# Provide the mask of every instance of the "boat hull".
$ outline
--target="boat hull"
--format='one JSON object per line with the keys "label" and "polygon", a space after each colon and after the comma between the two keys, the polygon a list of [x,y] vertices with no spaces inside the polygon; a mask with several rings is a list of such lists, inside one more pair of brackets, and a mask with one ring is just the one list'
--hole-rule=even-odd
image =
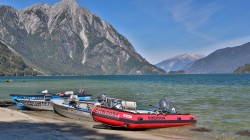
{"label": "boat hull", "polygon": [[127,111],[124,111],[116,109],[112,109],[105,107],[96,107],[92,110],[91,114],[94,120],[95,120],[104,124],[117,127],[124,127],[130,129],[143,129],[156,128],[160,128],[178,126],[187,125],[196,123],[196,119],[193,115],[189,114],[165,114],[145,113],[135,113]]}
{"label": "boat hull", "polygon": [[17,100],[22,103],[22,104],[25,108],[26,109],[34,110],[39,111],[53,111],[53,108],[50,101],[43,101],[45,100],[38,101],[22,100]]}
{"label": "boat hull", "polygon": [[2,100],[0,100],[0,107],[6,107],[11,106],[15,103],[11,100],[10,100],[6,99],[8,100],[4,99]]}
{"label": "boat hull", "polygon": [[47,99],[54,99],[59,98],[57,99],[62,98],[53,94],[51,96],[47,96],[40,94],[42,95],[32,95],[18,94],[11,94],[8,96],[10,96],[13,102],[15,102],[17,100],[43,100],[44,98]]}
{"label": "boat hull", "polygon": [[91,117],[90,112],[85,111],[81,110],[78,109],[70,106],[63,105],[63,99],[62,101],[56,100],[58,101],[52,101],[52,104],[54,111],[63,116],[74,119],[79,120],[83,120],[90,119]]}
{"label": "boat hull", "polygon": [[35,106],[31,104],[25,104],[24,106],[23,102],[34,102],[41,101],[45,102],[51,100],[52,98],[55,99],[62,99],[62,98],[53,94],[52,94],[48,96],[42,95],[43,94],[39,95],[31,95],[15,94],[10,94],[11,100],[18,106],[20,110],[32,109],[33,110],[40,110],[39,108],[41,108],[41,110],[45,110],[42,108],[44,107]]}
{"label": "boat hull", "polygon": [[[24,110],[28,109],[35,110],[53,110],[53,107],[51,105],[47,105],[48,103],[46,102],[52,100],[50,99],[56,100],[60,100],[67,99],[71,96],[63,96],[61,97],[54,94],[49,95],[51,96],[47,96],[40,94],[42,95],[30,95],[14,94],[10,94],[10,96],[13,102],[18,106],[20,110]],[[78,95],[80,101],[92,100],[92,95]],[[26,102],[26,104],[23,103]]]}

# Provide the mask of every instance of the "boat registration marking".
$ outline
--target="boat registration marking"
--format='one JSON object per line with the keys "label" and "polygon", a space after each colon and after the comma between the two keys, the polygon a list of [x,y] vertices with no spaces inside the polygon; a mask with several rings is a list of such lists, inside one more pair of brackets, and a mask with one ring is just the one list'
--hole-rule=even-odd
{"label": "boat registration marking", "polygon": [[110,116],[118,117],[119,119],[119,114],[116,112],[105,110],[100,109],[96,109],[95,111],[100,114],[102,114]]}
{"label": "boat registration marking", "polygon": [[165,117],[157,116],[148,116],[148,119],[151,120],[165,120]]}
{"label": "boat registration marking", "polygon": [[130,118],[132,118],[132,116],[127,114],[123,114],[123,117]]}

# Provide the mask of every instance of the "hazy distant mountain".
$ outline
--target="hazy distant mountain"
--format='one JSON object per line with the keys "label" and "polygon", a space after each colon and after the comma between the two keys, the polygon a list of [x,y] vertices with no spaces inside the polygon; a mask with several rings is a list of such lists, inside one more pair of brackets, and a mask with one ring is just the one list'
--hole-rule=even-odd
{"label": "hazy distant mountain", "polygon": [[0,6],[0,40],[5,43],[22,56],[27,64],[32,67],[47,74],[162,74],[164,71],[149,63],[137,53],[129,41],[115,30],[111,25],[86,9],[78,5],[75,0],[64,0],[52,6],[45,4],[39,4],[33,5],[25,9],[18,11],[10,6]]}
{"label": "hazy distant mountain", "polygon": [[185,71],[187,73],[194,73],[198,74],[200,73],[204,74],[217,73],[233,73],[233,71],[240,67],[245,65],[246,64],[250,64],[250,42],[239,46],[226,48],[217,50],[206,57],[198,60],[193,63],[186,68]]}
{"label": "hazy distant mountain", "polygon": [[188,64],[196,60],[200,59],[204,57],[204,55],[193,53],[186,53],[179,55],[163,61],[155,65],[158,67],[163,69],[167,72],[172,71],[177,71],[181,70]]}

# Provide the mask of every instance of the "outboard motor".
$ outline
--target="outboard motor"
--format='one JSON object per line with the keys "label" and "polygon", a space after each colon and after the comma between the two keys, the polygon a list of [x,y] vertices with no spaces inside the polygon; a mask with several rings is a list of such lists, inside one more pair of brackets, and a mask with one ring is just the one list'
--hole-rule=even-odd
{"label": "outboard motor", "polygon": [[163,111],[168,111],[170,106],[168,101],[165,99],[161,99],[159,102],[159,109]]}
{"label": "outboard motor", "polygon": [[70,101],[79,101],[78,95],[73,94],[73,95],[70,96]]}
{"label": "outboard motor", "polygon": [[107,100],[106,105],[106,106],[110,108],[113,107],[113,103],[112,100]]}
{"label": "outboard motor", "polygon": [[98,102],[101,102],[106,101],[107,96],[106,95],[105,93],[97,97]]}
{"label": "outboard motor", "polygon": [[69,104],[72,105],[74,107],[76,107],[77,103],[78,100],[79,102],[79,99],[77,95],[71,95],[69,101],[70,99]]}

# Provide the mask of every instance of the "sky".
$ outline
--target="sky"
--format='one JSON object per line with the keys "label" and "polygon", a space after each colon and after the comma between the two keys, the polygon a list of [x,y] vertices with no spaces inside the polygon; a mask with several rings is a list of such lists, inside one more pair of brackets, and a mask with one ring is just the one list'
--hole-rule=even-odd
{"label": "sky", "polygon": [[[186,52],[192,52],[207,55],[218,49],[241,45],[250,41],[250,0],[77,0],[78,4],[88,9],[112,25],[117,31],[128,39],[139,54],[151,63],[156,64],[164,60]],[[0,5],[9,5],[19,10],[36,3],[46,3],[53,5],[61,0],[0,0]]]}

